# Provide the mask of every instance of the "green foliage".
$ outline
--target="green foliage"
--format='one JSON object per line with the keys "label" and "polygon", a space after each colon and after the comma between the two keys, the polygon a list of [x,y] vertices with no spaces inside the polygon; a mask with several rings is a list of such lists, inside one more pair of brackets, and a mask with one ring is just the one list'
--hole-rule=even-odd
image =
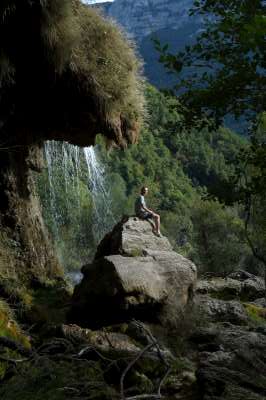
{"label": "green foliage", "polygon": [[253,304],[245,303],[243,303],[248,315],[253,323],[257,325],[265,325],[266,323],[266,313],[265,308],[257,306]]}
{"label": "green foliage", "polygon": [[[161,55],[161,60],[167,68],[176,73],[179,80],[176,89],[182,88],[181,101],[185,106],[190,119],[205,112],[216,119],[220,124],[225,114],[233,114],[237,119],[243,115],[253,118],[259,113],[265,110],[265,95],[266,89],[265,66],[265,34],[266,30],[265,9],[265,2],[261,0],[238,0],[234,1],[220,0],[216,1],[200,0],[195,2],[190,15],[200,15],[204,17],[204,27],[198,35],[195,42],[176,54],[169,53],[168,48],[159,43],[155,44]],[[186,76],[180,74],[183,68],[187,71]]]}
{"label": "green foliage", "polygon": [[265,193],[266,181],[266,166],[265,162],[266,158],[266,112],[262,112],[258,117],[251,136],[250,145],[243,151],[241,155],[240,160],[243,164],[240,164],[240,174],[242,171],[242,178],[241,183],[243,188],[251,194],[259,195]]}
{"label": "green foliage", "polygon": [[193,236],[194,248],[191,255],[194,260],[199,267],[201,271],[229,272],[244,265],[247,259],[250,254],[250,250],[245,241],[244,232],[244,224],[238,215],[236,209],[226,208],[217,201],[206,201],[201,201],[194,205],[192,212],[192,220],[194,229]]}
{"label": "green foliage", "polygon": [[180,135],[172,140],[172,147],[175,148],[176,155],[182,163],[184,170],[192,180],[194,185],[207,187],[209,194],[228,204],[232,204],[237,199],[238,195],[233,178],[237,164],[237,149],[246,148],[245,140],[241,138],[228,129],[222,127],[215,131],[211,131],[207,128],[203,128],[200,133],[194,128],[187,134]]}
{"label": "green foliage", "polygon": [[238,178],[239,190],[241,194],[241,200],[245,207],[245,230],[247,242],[248,242],[253,254],[260,264],[266,268],[266,255],[265,251],[266,239],[266,199],[265,195],[266,181],[266,114],[264,111],[257,119],[257,123],[253,131],[250,144],[241,154],[239,158]]}
{"label": "green foliage", "polygon": [[0,336],[8,338],[27,348],[31,347],[29,340],[29,339],[23,332],[16,321],[15,320],[14,314],[13,312],[5,301],[1,300],[0,301]]}

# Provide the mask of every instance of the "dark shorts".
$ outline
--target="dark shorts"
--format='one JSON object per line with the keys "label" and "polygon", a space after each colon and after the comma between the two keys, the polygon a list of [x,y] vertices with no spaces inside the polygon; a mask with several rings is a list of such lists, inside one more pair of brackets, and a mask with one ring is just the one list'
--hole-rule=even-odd
{"label": "dark shorts", "polygon": [[153,218],[153,214],[152,214],[148,212],[144,212],[136,216],[139,218],[143,220],[153,219],[151,218]]}

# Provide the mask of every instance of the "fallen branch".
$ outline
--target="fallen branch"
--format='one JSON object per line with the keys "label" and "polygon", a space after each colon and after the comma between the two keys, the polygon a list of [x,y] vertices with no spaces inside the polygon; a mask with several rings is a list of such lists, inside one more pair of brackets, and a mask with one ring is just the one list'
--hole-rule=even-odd
{"label": "fallen branch", "polygon": [[120,390],[121,398],[122,400],[126,400],[126,398],[124,392],[124,381],[125,377],[128,372],[133,366],[144,354],[147,351],[155,345],[152,343],[151,343],[148,345],[141,351],[139,353],[127,366],[123,372],[120,379]]}
{"label": "fallen branch", "polygon": [[137,321],[135,321],[137,325],[141,327],[149,337],[154,344],[157,350],[158,358],[163,362],[166,367],[166,371],[164,375],[161,379],[158,385],[158,389],[157,390],[158,396],[161,396],[161,388],[165,380],[171,371],[171,367],[163,354],[157,341],[149,330],[141,323]]}
{"label": "fallen branch", "polygon": [[161,388],[165,380],[170,373],[171,372],[171,368],[170,365],[167,369],[166,373],[165,374],[161,379],[158,386],[157,392],[160,397],[161,395]]}
{"label": "fallen branch", "polygon": [[[161,390],[162,386],[165,380],[171,371],[171,367],[166,359],[159,346],[158,342],[149,330],[140,322],[134,320],[134,323],[146,333],[150,339],[150,343],[130,362],[127,366],[125,370],[124,370],[120,379],[120,390],[121,400],[131,400],[152,399],[162,399]],[[160,380],[157,389],[157,393],[149,394],[145,394],[126,397],[124,391],[124,381],[125,377],[128,372],[139,359],[149,350],[154,347],[155,347],[157,351],[157,355],[160,361],[164,364],[166,368],[166,372]]]}
{"label": "fallen branch", "polygon": [[97,350],[96,349],[94,346],[86,346],[86,347],[79,351],[80,352],[76,355],[79,357],[80,357],[87,353],[86,352],[91,350],[91,351],[95,352],[100,359],[104,361],[113,362],[116,360],[110,359],[104,356]]}
{"label": "fallen branch", "polygon": [[28,361],[30,360],[30,358],[18,359],[13,359],[1,356],[0,357],[0,361],[7,362],[11,363],[16,365],[16,364]]}
{"label": "fallen branch", "polygon": [[161,399],[162,397],[157,394],[145,394],[141,395],[138,395],[130,397],[127,397],[126,400],[133,400],[150,399]]}

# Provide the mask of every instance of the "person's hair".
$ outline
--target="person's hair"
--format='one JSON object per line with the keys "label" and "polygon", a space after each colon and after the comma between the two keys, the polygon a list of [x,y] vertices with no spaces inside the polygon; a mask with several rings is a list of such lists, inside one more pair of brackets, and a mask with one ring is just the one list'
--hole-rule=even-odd
{"label": "person's hair", "polygon": [[141,189],[141,193],[142,195],[146,192],[146,188],[147,189],[149,188],[147,186],[143,186]]}

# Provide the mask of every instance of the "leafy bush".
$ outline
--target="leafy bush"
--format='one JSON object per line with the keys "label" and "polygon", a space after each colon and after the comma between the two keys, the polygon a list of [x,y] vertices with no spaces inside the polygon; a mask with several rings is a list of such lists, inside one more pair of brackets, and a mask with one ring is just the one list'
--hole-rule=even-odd
{"label": "leafy bush", "polygon": [[207,271],[224,272],[228,272],[240,267],[245,267],[245,263],[251,254],[250,250],[245,240],[244,233],[244,223],[239,216],[236,208],[225,207],[217,201],[207,200],[195,203],[192,212],[193,234],[193,241],[194,247],[191,256],[199,267],[201,272]]}

